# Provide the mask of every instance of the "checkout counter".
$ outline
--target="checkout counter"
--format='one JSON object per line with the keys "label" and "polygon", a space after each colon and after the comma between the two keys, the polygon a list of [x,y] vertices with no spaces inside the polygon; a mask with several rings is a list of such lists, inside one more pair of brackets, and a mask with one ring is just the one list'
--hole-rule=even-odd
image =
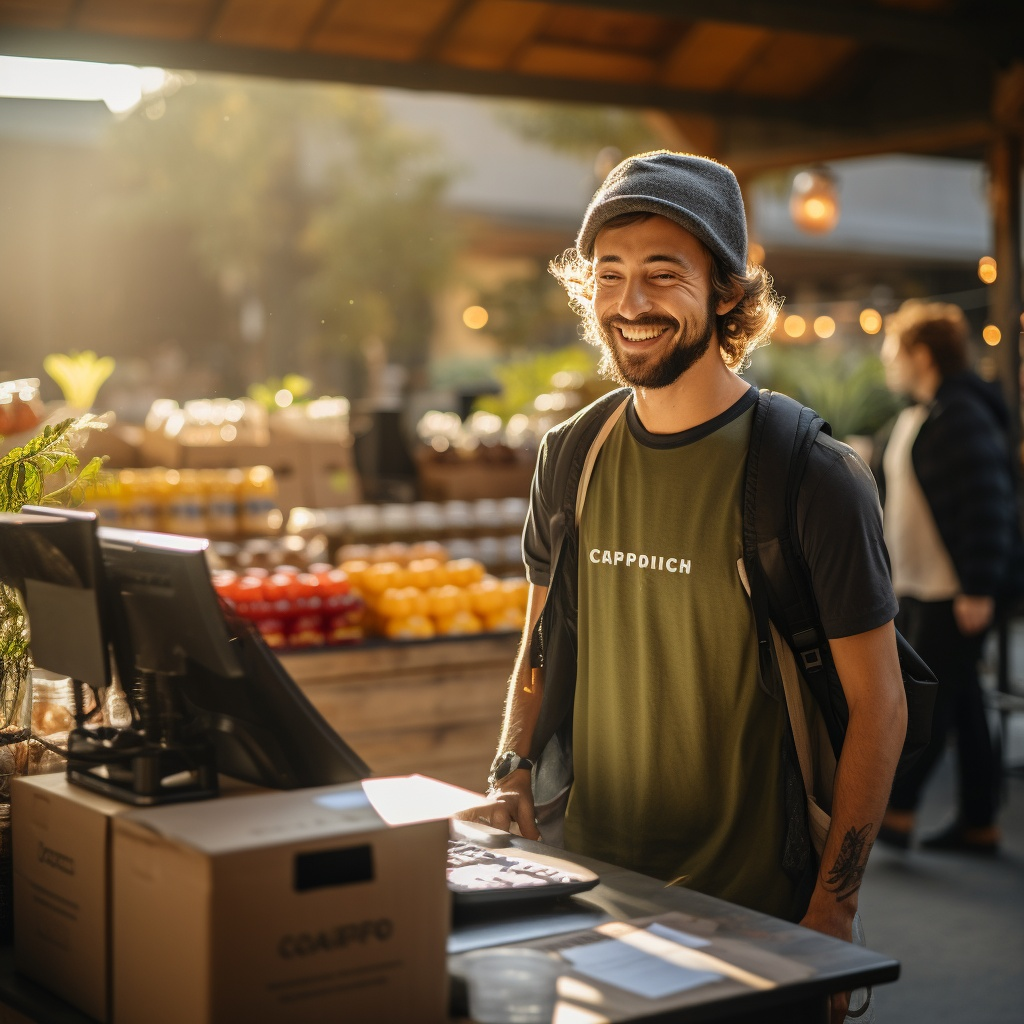
{"label": "checkout counter", "polygon": [[[69,828],[66,849],[29,837],[14,873],[40,865],[94,897],[97,884],[110,886],[97,901],[110,951],[94,972],[110,986],[92,1017],[60,998],[69,990],[42,971],[55,995],[15,971],[13,949],[0,949],[0,1024],[90,1024],[112,1007],[114,1024],[198,1024],[202,1021],[334,1022],[360,1001],[359,1020],[395,1024],[464,1019],[463,958],[476,949],[519,944],[564,954],[555,1024],[649,1021],[827,1024],[828,994],[894,981],[900,966],[892,959],[767,916],[610,865],[575,857],[601,878],[596,888],[557,900],[485,905],[453,914],[443,871],[449,831],[545,853],[544,846],[440,815],[391,823],[360,797],[372,782],[365,761],[328,726],[299,685],[253,634],[225,631],[198,541],[96,529],[89,515],[41,510],[0,519],[8,543],[0,546],[0,577],[26,592],[33,626],[52,619],[53,630],[33,629],[34,652],[42,665],[99,688],[108,682],[107,643],[113,647],[124,680],[139,668],[138,712],[131,727],[94,729],[81,720],[68,743],[70,774],[81,785],[20,780],[20,791],[53,789],[49,796],[84,812],[97,827],[93,876],[83,872],[83,829]],[[370,970],[354,961],[331,967],[327,956],[305,960],[287,977],[281,962],[305,944],[314,954],[345,945],[347,921],[374,923],[383,905],[394,922],[410,922],[401,956],[377,955],[375,988],[337,983],[337,978]],[[578,949],[600,942],[647,957],[647,967],[697,962],[713,976],[697,984],[631,992],[614,970],[595,971]],[[132,987],[118,981],[118,966],[127,960],[184,1007],[200,1005],[177,992],[204,986],[219,989],[200,1014],[124,1002],[118,993]],[[38,877],[17,952],[48,901],[54,919],[44,940],[67,952],[77,899]],[[70,809],[41,812],[37,803],[13,801],[12,823],[15,845],[33,822],[49,829],[69,820]],[[274,886],[284,900],[303,904],[302,939],[283,947],[279,936],[259,944],[254,938],[296,918],[271,902]],[[217,770],[269,792],[214,798]],[[374,694],[368,678],[345,694],[335,691],[324,702],[350,700],[349,712]],[[171,779],[187,775],[188,795],[155,809]],[[331,972],[333,1001],[313,999],[321,971]],[[473,733],[498,693],[488,693],[473,708]],[[406,976],[431,996],[420,1003],[401,987]],[[256,995],[286,992],[277,1005],[261,1005]],[[439,692],[434,713],[443,714],[453,694]],[[66,625],[76,621],[80,642],[68,645]],[[166,921],[178,928],[175,941],[166,941]],[[161,884],[160,863],[178,887]],[[124,867],[140,865],[127,886]],[[68,966],[81,968],[77,955],[65,955]],[[448,762],[448,752],[437,752],[437,768]],[[75,568],[56,577],[55,565]],[[313,671],[302,682],[315,689]]]}
{"label": "checkout counter", "polygon": [[[555,952],[578,949],[581,944],[618,939],[627,955],[631,948],[668,962],[700,967],[720,976],[715,981],[658,995],[642,995],[618,986],[613,968],[606,966],[601,976],[567,961],[560,976],[555,1024],[598,1024],[602,1022],[727,1022],[743,1024],[827,1024],[828,994],[895,981],[900,965],[891,958],[686,889],[668,888],[655,879],[586,858],[573,859],[600,875],[601,882],[590,891],[559,899],[457,909],[447,939],[450,1021],[468,1021],[462,961],[472,950],[515,944]],[[95,1020],[16,972],[12,949],[0,948],[0,1023],[5,1024],[95,1024]],[[452,820],[448,825],[454,836],[488,842],[496,838],[514,848],[558,854],[555,850],[517,836],[505,836],[486,826]],[[382,1024],[415,1024],[404,1012],[399,1019],[384,1013],[379,1018]],[[278,1017],[282,1022],[311,1020],[297,1007],[295,1015]],[[195,984],[180,977],[175,984]],[[141,1020],[126,1020],[122,1024],[142,1024]]]}

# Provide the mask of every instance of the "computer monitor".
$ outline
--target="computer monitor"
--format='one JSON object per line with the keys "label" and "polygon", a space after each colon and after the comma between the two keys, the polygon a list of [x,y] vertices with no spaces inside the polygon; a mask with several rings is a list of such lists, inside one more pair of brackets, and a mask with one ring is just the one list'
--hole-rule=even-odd
{"label": "computer monitor", "polygon": [[[69,743],[69,778],[132,803],[153,803],[213,796],[218,772],[270,788],[287,789],[357,781],[370,775],[370,769],[318,713],[253,627],[226,610],[213,588],[205,555],[208,541],[174,535],[101,527],[93,527],[99,564],[100,598],[115,665],[133,713],[133,729],[80,731]],[[39,516],[57,516],[54,510],[38,509]],[[110,756],[105,764],[96,763],[106,751]]]}
{"label": "computer monitor", "polygon": [[102,565],[96,538],[96,514],[28,507],[21,513],[0,515],[0,581],[21,593],[29,621],[32,659],[37,667],[68,676],[99,691],[110,683],[107,643],[108,626],[102,595]]}

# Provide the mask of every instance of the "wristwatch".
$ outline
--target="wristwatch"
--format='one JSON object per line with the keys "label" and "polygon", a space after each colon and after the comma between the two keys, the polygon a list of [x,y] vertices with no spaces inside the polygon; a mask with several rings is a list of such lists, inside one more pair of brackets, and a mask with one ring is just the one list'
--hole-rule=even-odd
{"label": "wristwatch", "polygon": [[527,758],[521,756],[512,750],[508,750],[498,755],[492,764],[488,780],[489,787],[493,787],[497,782],[505,778],[513,772],[519,769],[531,770],[533,766],[533,762]]}

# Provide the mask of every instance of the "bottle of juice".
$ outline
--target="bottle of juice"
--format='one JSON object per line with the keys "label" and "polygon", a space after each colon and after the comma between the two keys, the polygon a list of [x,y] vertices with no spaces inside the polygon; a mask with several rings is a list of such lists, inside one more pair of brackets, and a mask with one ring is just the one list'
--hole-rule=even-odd
{"label": "bottle of juice", "polygon": [[162,524],[161,510],[156,475],[162,471],[144,470],[133,470],[132,475],[132,524],[137,529],[153,531],[160,531]]}
{"label": "bottle of juice", "polygon": [[238,532],[238,495],[243,479],[243,471],[236,469],[205,470],[202,478],[205,490],[207,515],[207,528],[210,536],[222,538],[236,536]]}
{"label": "bottle of juice", "polygon": [[206,513],[203,491],[197,471],[184,469],[179,472],[178,484],[171,492],[166,511],[166,527],[169,532],[194,536],[201,536],[206,534]]}
{"label": "bottle of juice", "polygon": [[274,532],[281,526],[282,516],[277,501],[277,488],[273,470],[267,466],[254,466],[245,473],[240,489],[239,501],[240,509],[240,525],[243,533],[260,535]]}

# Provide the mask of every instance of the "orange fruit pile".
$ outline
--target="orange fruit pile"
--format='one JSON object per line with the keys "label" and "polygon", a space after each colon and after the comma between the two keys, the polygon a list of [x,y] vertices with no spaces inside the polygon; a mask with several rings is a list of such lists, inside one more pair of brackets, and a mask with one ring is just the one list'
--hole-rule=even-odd
{"label": "orange fruit pile", "polygon": [[528,584],[524,578],[502,580],[486,574],[482,562],[467,558],[442,560],[431,557],[411,559],[404,565],[396,561],[371,562],[366,559],[347,559],[340,566],[348,576],[354,589],[361,593],[369,610],[368,624],[371,631],[396,640],[419,639],[490,632],[521,630],[524,624]]}

